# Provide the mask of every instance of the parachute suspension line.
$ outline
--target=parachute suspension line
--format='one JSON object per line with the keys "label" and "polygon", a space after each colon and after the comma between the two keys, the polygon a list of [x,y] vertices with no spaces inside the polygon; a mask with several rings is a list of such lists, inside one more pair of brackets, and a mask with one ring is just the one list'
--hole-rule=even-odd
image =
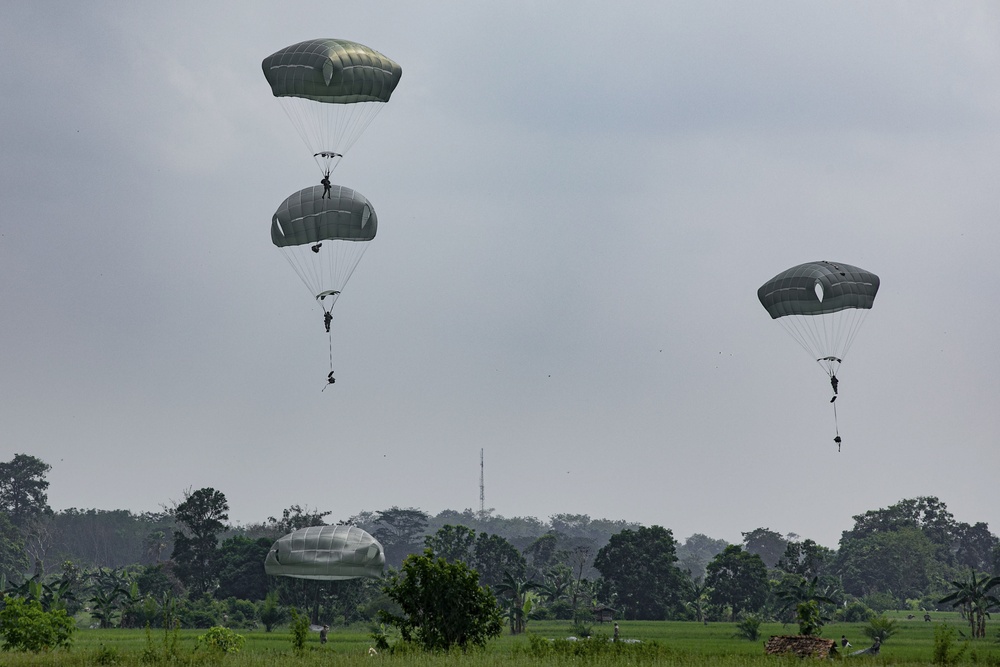
{"label": "parachute suspension line", "polygon": [[324,240],[316,252],[312,251],[312,244],[280,247],[281,253],[303,283],[315,298],[321,291],[332,290],[338,293],[330,295],[334,303],[366,251],[369,243],[360,241]]}
{"label": "parachute suspension line", "polygon": [[793,314],[778,318],[778,322],[799,345],[830,374],[834,374],[849,350],[868,313],[868,309],[845,309],[835,313],[818,316]]}
{"label": "parachute suspension line", "polygon": [[330,146],[321,150],[334,150],[345,155],[367,128],[385,105],[381,102],[359,102],[348,104],[324,105],[323,114],[324,126],[319,140],[326,143]]}
{"label": "parachute suspension line", "polygon": [[834,416],[835,422],[835,436],[834,440],[837,444],[839,453],[841,450],[841,438],[839,434],[839,426],[837,416],[837,410],[836,403],[833,403]]}
{"label": "parachute suspension line", "polygon": [[303,142],[308,147],[315,153],[324,148],[314,149],[314,142],[310,135],[309,128],[311,124],[309,117],[309,109],[304,100],[298,98],[288,97],[278,97],[279,101],[286,115]]}
{"label": "parachute suspension line", "polygon": [[[283,96],[278,98],[285,113],[303,142],[313,155],[321,170],[332,170],[364,132],[384,106],[384,102],[330,103],[322,103],[312,100],[289,96]],[[320,153],[328,153],[330,156],[320,157]]]}
{"label": "parachute suspension line", "polygon": [[329,355],[329,365],[330,373],[332,374],[334,370],[333,368],[332,341],[332,332],[328,333]]}

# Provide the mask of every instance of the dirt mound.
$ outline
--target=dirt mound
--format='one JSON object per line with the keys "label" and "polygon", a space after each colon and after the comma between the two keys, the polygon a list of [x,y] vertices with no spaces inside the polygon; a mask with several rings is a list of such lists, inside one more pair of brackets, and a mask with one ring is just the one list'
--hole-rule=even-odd
{"label": "dirt mound", "polygon": [[771,636],[765,644],[765,653],[771,655],[793,654],[799,657],[814,657],[824,659],[836,654],[835,641],[818,637],[799,635],[794,636]]}

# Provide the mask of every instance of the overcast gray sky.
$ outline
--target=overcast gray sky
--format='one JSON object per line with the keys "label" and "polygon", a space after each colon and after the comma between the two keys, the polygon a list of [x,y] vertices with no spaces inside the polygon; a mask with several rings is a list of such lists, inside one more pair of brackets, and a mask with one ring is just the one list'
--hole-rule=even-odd
{"label": "overcast gray sky", "polygon": [[[28,452],[50,463],[51,507],[152,510],[208,485],[226,493],[234,522],[259,522],[294,503],[332,511],[331,521],[400,504],[426,510],[479,508],[479,449],[484,448],[486,506],[507,517],[577,513],[665,526],[681,539],[698,532],[733,541],[758,526],[835,545],[855,514],[921,495],[937,495],[962,522],[986,521],[999,530],[1000,274],[995,267],[1000,238],[1000,6],[991,2],[463,2],[203,3],[19,2],[3,1],[0,124],[0,458]],[[399,62],[404,73],[392,99],[333,173],[333,181],[364,193],[379,213],[379,232],[334,309],[336,385],[323,392],[328,345],[320,310],[269,239],[270,217],[286,195],[318,182],[318,169],[263,78],[261,59],[286,45],[322,36],[358,40]],[[836,450],[829,384],[823,372],[766,313],[756,298],[757,286],[791,265],[823,259],[858,265],[881,276],[879,297],[840,372],[839,424],[844,451]]]}

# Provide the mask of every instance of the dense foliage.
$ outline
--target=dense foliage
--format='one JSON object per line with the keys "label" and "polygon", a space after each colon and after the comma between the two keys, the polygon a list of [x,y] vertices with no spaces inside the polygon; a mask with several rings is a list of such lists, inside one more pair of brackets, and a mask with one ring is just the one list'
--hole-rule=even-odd
{"label": "dense foliage", "polygon": [[39,601],[10,596],[4,600],[4,605],[0,612],[0,635],[4,638],[3,651],[27,651],[36,652],[64,647],[70,644],[75,627],[73,620],[66,613],[64,609],[45,611]]}
{"label": "dense foliage", "polygon": [[659,526],[634,530],[624,530],[612,537],[608,544],[599,551],[595,560],[595,566],[610,585],[617,604],[626,619],[658,620],[667,618],[679,608],[687,580],[676,564],[676,545],[671,531]]}
{"label": "dense foliage", "polygon": [[404,560],[401,570],[390,574],[384,588],[390,599],[398,605],[401,611],[397,613],[381,610],[379,614],[381,620],[399,629],[404,642],[413,642],[425,650],[446,651],[454,647],[462,649],[485,645],[487,641],[500,635],[503,629],[503,620],[495,597],[490,589],[480,585],[478,574],[461,562],[450,563],[427,550],[424,555],[410,555]]}
{"label": "dense foliage", "polygon": [[[447,564],[464,566],[491,595],[512,633],[522,633],[530,624],[548,619],[572,620],[582,632],[595,623],[596,614],[615,619],[684,619],[702,622],[756,619],[799,624],[803,632],[820,632],[828,622],[867,622],[886,610],[907,609],[919,618],[926,612],[953,608],[963,614],[970,638],[983,638],[986,620],[1000,608],[1000,542],[985,523],[960,523],[936,497],[918,497],[857,515],[834,550],[807,539],[761,527],[744,532],[742,544],[732,544],[697,533],[679,542],[668,528],[593,518],[582,514],[560,514],[543,521],[530,517],[502,517],[489,511],[444,511],[434,516],[415,508],[393,507],[341,519],[375,534],[385,548],[391,578],[408,558],[428,548]],[[262,561],[274,540],[298,528],[336,522],[329,511],[293,505],[259,524],[228,526],[228,503],[223,492],[210,488],[186,491],[183,502],[161,512],[137,513],[127,510],[69,509],[53,512],[48,506],[47,463],[21,453],[0,464],[0,590],[10,598],[37,603],[42,613],[63,612],[83,624],[108,628],[196,628],[273,629],[297,613],[311,624],[343,625],[377,620],[380,612],[402,616],[403,610],[376,579],[325,582],[266,576]]]}

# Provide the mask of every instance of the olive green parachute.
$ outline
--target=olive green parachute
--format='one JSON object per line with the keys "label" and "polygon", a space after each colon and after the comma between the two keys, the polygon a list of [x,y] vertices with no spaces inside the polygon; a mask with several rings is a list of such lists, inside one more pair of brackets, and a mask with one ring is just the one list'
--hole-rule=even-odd
{"label": "olive green parachute", "polygon": [[314,580],[341,580],[362,577],[381,577],[385,562],[384,551],[381,544],[367,532],[352,525],[307,527],[295,531],[278,539],[272,546],[266,557],[264,566],[267,574]]}
{"label": "olive green parachute", "polygon": [[879,278],[875,274],[850,265],[821,261],[802,264],[781,272],[758,289],[758,298],[774,319],[788,315],[815,315],[836,312],[848,308],[871,309],[879,286]]}
{"label": "olive green parachute", "polygon": [[318,39],[301,42],[282,49],[264,59],[262,63],[264,74],[276,97],[300,97],[320,102],[342,104],[361,102],[388,102],[401,76],[401,66],[380,53],[364,45],[341,39]]}
{"label": "olive green parachute", "polygon": [[762,285],[757,292],[762,305],[810,355],[820,363],[831,377],[835,375],[873,303],[880,284],[879,276],[864,269],[836,262],[820,261],[801,264],[780,273]]}
{"label": "olive green parachute", "polygon": [[360,136],[391,96],[401,78],[401,67],[386,56],[364,45],[341,39],[315,39],[288,46],[265,58],[262,63],[262,69],[274,96],[280,100],[290,119],[323,171],[327,174]]}
{"label": "olive green parachute", "polygon": [[349,188],[333,185],[329,197],[325,198],[323,186],[314,186],[298,191],[284,200],[272,217],[271,238],[314,297],[329,311],[351,276],[377,230],[377,217],[369,201],[361,194]]}

